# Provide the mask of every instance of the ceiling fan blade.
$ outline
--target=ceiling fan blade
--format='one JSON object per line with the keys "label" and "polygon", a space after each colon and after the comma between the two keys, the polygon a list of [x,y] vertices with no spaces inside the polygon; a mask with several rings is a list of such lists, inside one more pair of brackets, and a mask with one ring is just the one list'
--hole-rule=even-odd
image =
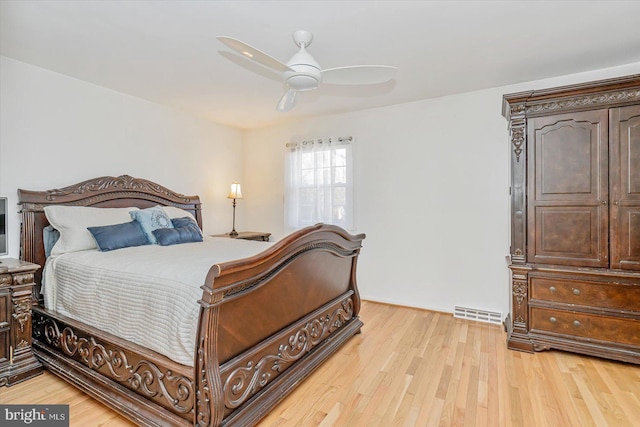
{"label": "ceiling fan blade", "polygon": [[391,66],[369,65],[361,65],[359,66],[351,66],[326,69],[322,71],[322,82],[328,84],[351,85],[365,85],[383,83],[393,78],[398,68]]}
{"label": "ceiling fan blade", "polygon": [[246,57],[265,66],[282,72],[287,71],[294,71],[285,64],[263,52],[239,40],[225,36],[217,36],[216,38],[221,42],[232,49]]}
{"label": "ceiling fan blade", "polygon": [[277,105],[276,110],[281,112],[285,112],[289,111],[295,106],[297,98],[297,91],[293,90],[294,89],[289,89],[283,96],[280,100]]}

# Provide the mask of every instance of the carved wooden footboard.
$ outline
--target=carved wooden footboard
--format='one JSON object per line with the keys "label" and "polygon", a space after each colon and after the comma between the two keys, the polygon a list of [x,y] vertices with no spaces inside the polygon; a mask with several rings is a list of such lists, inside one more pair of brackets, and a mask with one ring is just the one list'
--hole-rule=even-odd
{"label": "carved wooden footboard", "polygon": [[[252,426],[362,327],[358,316],[360,301],[356,283],[357,260],[364,235],[354,236],[335,226],[317,225],[294,233],[254,257],[212,266],[202,287],[200,311],[194,367],[183,366],[162,355],[39,306],[33,306],[34,349],[37,356],[48,369],[121,413],[138,424],[148,426],[186,425],[209,426]],[[36,192],[19,190],[23,221],[22,234],[22,259],[43,265],[42,230],[48,223],[42,209],[51,204],[110,207],[132,206],[145,207],[157,204],[176,206],[192,212],[201,226],[200,203],[197,196],[187,197],[145,180],[124,176],[98,178],[59,190]]]}
{"label": "carved wooden footboard", "polygon": [[276,245],[268,251],[249,259],[214,266],[209,273],[201,302],[201,318],[199,335],[197,392],[200,397],[211,393],[212,406],[203,405],[198,407],[198,418],[202,425],[218,425],[223,419],[230,424],[251,425],[261,417],[349,337],[358,332],[362,324],[358,318],[360,303],[355,280],[356,262],[363,236],[351,236],[336,226],[318,225],[293,234]]}

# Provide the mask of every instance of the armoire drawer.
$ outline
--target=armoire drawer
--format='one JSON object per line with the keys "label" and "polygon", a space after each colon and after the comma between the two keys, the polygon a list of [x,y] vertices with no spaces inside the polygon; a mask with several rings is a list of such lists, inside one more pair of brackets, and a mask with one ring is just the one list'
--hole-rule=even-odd
{"label": "armoire drawer", "polygon": [[563,303],[606,308],[629,311],[640,311],[640,284],[621,284],[560,279],[533,276],[531,280],[530,298]]}
{"label": "armoire drawer", "polygon": [[640,320],[605,316],[542,308],[531,308],[531,332],[548,332],[598,340],[638,346],[640,342]]}

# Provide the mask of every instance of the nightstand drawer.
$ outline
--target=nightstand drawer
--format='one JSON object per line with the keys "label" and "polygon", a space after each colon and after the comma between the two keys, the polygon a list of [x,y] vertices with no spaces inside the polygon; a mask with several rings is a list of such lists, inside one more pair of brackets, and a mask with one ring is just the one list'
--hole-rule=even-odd
{"label": "nightstand drawer", "polygon": [[596,340],[613,342],[631,345],[640,345],[640,320],[605,316],[541,308],[531,308],[531,332],[548,332]]}
{"label": "nightstand drawer", "polygon": [[598,307],[630,311],[640,311],[640,284],[631,284],[583,281],[540,277],[531,277],[531,299],[550,301],[577,305]]}

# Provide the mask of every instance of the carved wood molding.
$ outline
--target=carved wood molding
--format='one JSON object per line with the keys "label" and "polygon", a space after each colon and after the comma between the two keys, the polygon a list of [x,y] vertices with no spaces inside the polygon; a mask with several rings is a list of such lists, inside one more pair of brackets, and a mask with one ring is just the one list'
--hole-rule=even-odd
{"label": "carved wood molding", "polygon": [[210,403],[212,400],[212,392],[209,384],[205,361],[207,352],[205,350],[206,339],[202,338],[199,342],[197,353],[198,378],[196,392],[196,416],[195,425],[201,427],[199,426],[219,425],[215,423],[211,424],[211,408]]}
{"label": "carved wood molding", "polygon": [[[159,195],[155,197],[146,193],[134,191],[122,191],[118,193],[118,198],[138,198],[156,202],[157,203],[164,206],[168,205],[167,200]],[[113,200],[114,199],[112,195],[107,193],[108,194],[97,195],[81,199],[81,200],[69,202],[65,202],[64,205],[69,206],[90,206],[105,201]],[[29,203],[22,203],[22,211],[43,211],[47,204]],[[187,198],[184,203],[188,203]],[[52,202],[56,201],[52,198]]]}
{"label": "carved wood molding", "polygon": [[353,299],[349,298],[342,302],[340,307],[317,318],[312,320],[289,336],[287,341],[280,344],[276,353],[263,355],[258,361],[250,360],[243,366],[238,367],[231,372],[224,383],[223,390],[225,406],[230,409],[236,409],[252,396],[269,384],[278,374],[283,372],[287,367],[307,354],[316,346],[353,317],[354,309]]}
{"label": "carved wood molding", "polygon": [[158,184],[144,179],[132,177],[128,175],[122,175],[117,177],[107,176],[97,178],[59,189],[48,190],[47,200],[54,201],[58,197],[74,194],[81,194],[111,190],[139,190],[145,193],[156,193],[165,197],[181,199],[184,199],[185,203],[189,203],[189,197],[183,195],[172,191]]}
{"label": "carved wood molding", "polygon": [[54,319],[34,312],[34,337],[77,361],[109,378],[179,414],[188,414],[194,412],[194,385],[191,379],[182,375],[175,375],[171,370],[150,361],[142,359],[132,363],[136,358],[132,353],[112,345],[100,342],[93,336],[81,337],[70,327],[60,323]]}
{"label": "carved wood molding", "polygon": [[12,317],[18,322],[21,332],[24,332],[24,327],[29,321],[31,317],[31,308],[32,300],[30,294],[27,298],[14,299],[14,300]]}
{"label": "carved wood molding", "polygon": [[46,205],[56,204],[87,206],[98,202],[126,198],[138,198],[144,200],[156,201],[163,205],[173,204],[177,206],[190,205],[191,209],[199,210],[200,202],[198,196],[188,196],[178,193],[151,181],[126,175],[116,177],[106,176],[93,179],[59,189],[54,189],[43,191],[18,190],[19,202],[23,210],[42,210]]}
{"label": "carved wood molding", "polygon": [[[516,308],[518,313],[521,314],[523,302],[527,299],[527,284],[528,283],[514,280],[513,285],[513,295],[515,299],[516,303]],[[524,318],[516,318],[516,321],[524,322]]]}
{"label": "carved wood molding", "polygon": [[504,117],[509,120],[515,116],[536,116],[588,109],[605,108],[634,104],[640,102],[640,74],[626,76],[596,81],[586,82],[551,88],[526,91],[504,95],[502,112]]}
{"label": "carved wood molding", "polygon": [[526,115],[557,112],[561,112],[564,110],[572,110],[577,108],[586,107],[592,108],[601,106],[605,107],[613,104],[640,101],[640,88],[631,89],[573,97],[548,101],[539,101],[527,103],[526,110]]}
{"label": "carved wood molding", "polygon": [[32,273],[20,273],[18,274],[14,274],[13,277],[13,284],[16,285],[32,284],[34,280],[34,274]]}
{"label": "carved wood molding", "polygon": [[[194,425],[201,427],[220,426],[224,417],[224,405],[222,399],[222,386],[220,376],[220,370],[216,347],[218,337],[217,329],[220,307],[214,304],[222,297],[218,294],[214,295],[204,286],[203,298],[200,302],[201,306],[199,327],[197,337],[198,346],[197,351],[195,375],[196,405],[196,411]],[[204,299],[211,301],[207,304]]]}
{"label": "carved wood molding", "polygon": [[526,122],[524,114],[525,106],[522,102],[511,106],[511,112],[509,119],[510,140],[513,150],[513,154],[511,160],[511,185],[510,189],[511,197],[511,211],[512,217],[511,240],[511,261],[514,263],[525,263],[525,258],[522,250],[526,243],[526,227],[525,208],[526,164],[524,160],[526,156],[525,150],[527,145]]}
{"label": "carved wood molding", "polygon": [[520,124],[512,124],[511,129],[511,141],[514,148],[514,153],[516,157],[516,162],[519,162],[523,149],[523,145],[525,140],[524,133],[524,121]]}
{"label": "carved wood molding", "polygon": [[513,254],[511,254],[511,259],[512,263],[517,264],[524,264],[526,260],[526,256],[525,258],[523,251],[519,248],[516,248]]}

